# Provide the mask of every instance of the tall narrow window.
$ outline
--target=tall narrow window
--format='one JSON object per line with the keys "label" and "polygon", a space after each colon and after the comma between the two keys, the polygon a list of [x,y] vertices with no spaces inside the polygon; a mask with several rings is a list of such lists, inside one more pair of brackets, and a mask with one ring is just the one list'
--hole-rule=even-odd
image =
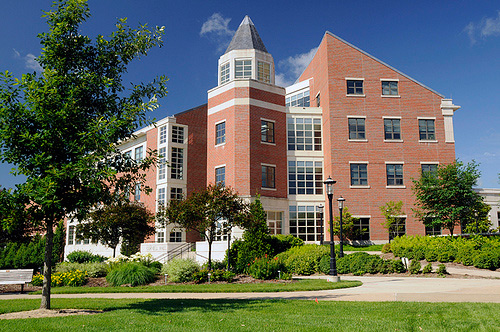
{"label": "tall narrow window", "polygon": [[363,95],[363,80],[346,80],[347,88],[347,95]]}
{"label": "tall narrow window", "polygon": [[262,188],[275,188],[275,168],[274,166],[270,166],[262,165]]}
{"label": "tall narrow window", "polygon": [[230,64],[229,62],[220,66],[220,84],[223,84],[229,81],[230,77]]}
{"label": "tall narrow window", "polygon": [[134,192],[134,200],[136,201],[140,201],[141,197],[141,185],[142,184],[138,183],[135,185]]}
{"label": "tall narrow window", "polygon": [[269,233],[272,235],[282,234],[283,214],[283,212],[273,211],[268,211],[266,212],[267,216],[267,224],[269,229]]}
{"label": "tall narrow window", "polygon": [[164,231],[160,231],[158,232],[157,233],[157,238],[156,242],[159,243],[164,243],[165,241],[165,235]]}
{"label": "tall narrow window", "polygon": [[166,175],[166,147],[165,149],[164,147],[159,149],[159,153],[158,172],[158,179],[160,180],[165,179]]}
{"label": "tall narrow window", "polygon": [[387,164],[386,167],[387,182],[387,186],[402,186],[403,184],[403,165],[401,164]]}
{"label": "tall narrow window", "polygon": [[216,145],[225,143],[225,122],[222,122],[217,124],[215,129],[216,133]]}
{"label": "tall narrow window", "polygon": [[135,160],[138,162],[142,161],[143,157],[144,159],[143,152],[143,146],[141,146],[136,148],[135,149]]}
{"label": "tall narrow window", "polygon": [[270,64],[268,63],[258,61],[258,80],[261,81],[268,83],[270,83]]}
{"label": "tall narrow window", "polygon": [[383,81],[381,82],[382,86],[382,95],[398,95],[398,81]]}
{"label": "tall narrow window", "polygon": [[171,153],[171,178],[174,179],[183,179],[183,149],[181,148],[177,148],[173,147]]}
{"label": "tall narrow window", "polygon": [[166,143],[167,141],[167,126],[163,126],[158,130],[160,131],[159,138],[159,143],[162,144]]}
{"label": "tall narrow window", "polygon": [[166,189],[163,187],[158,189],[158,198],[157,196],[158,203],[158,207],[165,206],[166,202]]}
{"label": "tall narrow window", "polygon": [[225,167],[223,166],[215,169],[215,180],[216,184],[220,185],[225,186]]}
{"label": "tall narrow window", "polygon": [[400,119],[384,119],[384,136],[385,140],[401,140],[401,136]]}
{"label": "tall narrow window", "polygon": [[274,134],[274,122],[266,120],[261,120],[261,140],[262,142],[271,143],[275,143]]}
{"label": "tall narrow window", "polygon": [[354,186],[358,185],[359,186],[363,185],[364,186],[368,185],[367,176],[367,164],[351,164],[350,166],[351,178],[351,185]]}
{"label": "tall narrow window", "polygon": [[350,118],[348,119],[349,129],[349,139],[365,139],[365,119],[363,118]]}
{"label": "tall narrow window", "polygon": [[251,78],[252,65],[252,61],[250,60],[236,60],[235,63],[235,78]]}
{"label": "tall narrow window", "polygon": [[75,226],[69,226],[68,231],[68,245],[72,245],[74,244],[75,230]]}
{"label": "tall narrow window", "polygon": [[424,119],[419,119],[419,139],[422,140],[435,140],[435,120],[431,119],[430,120]]}
{"label": "tall narrow window", "polygon": [[176,126],[172,126],[172,142],[175,143],[183,144],[184,142],[184,127]]}

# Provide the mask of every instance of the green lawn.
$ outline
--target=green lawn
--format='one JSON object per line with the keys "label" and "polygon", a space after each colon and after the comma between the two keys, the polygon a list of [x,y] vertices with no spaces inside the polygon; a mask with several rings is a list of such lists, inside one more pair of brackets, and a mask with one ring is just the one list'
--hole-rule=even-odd
{"label": "green lawn", "polygon": [[[381,251],[383,246],[384,245],[374,245],[362,246],[358,246],[344,245],[343,248],[344,251]],[[335,248],[335,249],[337,253],[340,249],[339,245],[336,245]]]}
{"label": "green lawn", "polygon": [[[52,299],[52,309],[71,308],[82,308],[106,311],[100,315],[14,320],[0,320],[0,331],[116,331],[120,330],[141,331],[376,331],[497,331],[500,325],[500,304],[474,303],[423,303],[401,302],[342,302],[291,300],[165,300],[125,299],[116,300],[106,299]],[[34,309],[38,308],[40,300],[0,300],[0,313]]]}
{"label": "green lawn", "polygon": [[[224,284],[172,284],[161,286],[118,287],[51,287],[51,292],[55,294],[88,293],[181,293],[219,293],[224,292],[228,293],[249,292],[279,292],[302,291],[311,291],[333,289],[354,287],[361,286],[362,283],[358,281],[342,281],[338,283],[332,282],[328,282],[323,279],[304,279],[289,283],[258,283],[238,284],[234,283]],[[41,294],[40,290],[32,294]]]}

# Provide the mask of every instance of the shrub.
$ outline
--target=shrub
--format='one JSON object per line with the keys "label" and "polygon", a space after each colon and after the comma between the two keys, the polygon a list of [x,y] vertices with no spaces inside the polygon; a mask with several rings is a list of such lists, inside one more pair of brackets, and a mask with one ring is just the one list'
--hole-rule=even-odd
{"label": "shrub", "polygon": [[199,271],[194,273],[192,277],[192,280],[197,284],[208,282],[208,275],[210,272],[210,282],[214,282],[221,281],[231,282],[234,279],[235,275],[234,273],[230,271],[220,270],[214,270],[210,271],[206,269],[203,269]]}
{"label": "shrub", "polygon": [[200,267],[198,263],[191,259],[171,259],[162,269],[162,274],[168,274],[168,280],[175,283],[191,281],[194,273],[200,271]]}
{"label": "shrub", "polygon": [[425,260],[427,260],[429,262],[433,262],[437,261],[438,257],[438,251],[439,251],[437,247],[432,247],[427,249],[425,253]]}
{"label": "shrub", "polygon": [[[214,270],[222,270],[226,269],[227,265],[227,261],[222,261],[212,260],[211,262],[213,271]],[[201,269],[208,269],[208,261],[206,261],[206,262],[202,264]]]}
{"label": "shrub", "polygon": [[283,264],[279,261],[278,257],[270,258],[266,255],[261,258],[256,258],[251,264],[248,269],[249,274],[253,277],[257,279],[261,279],[265,280],[276,279],[278,278],[278,271],[283,270]]}
{"label": "shrub", "polygon": [[432,265],[433,264],[429,263],[423,268],[422,272],[423,274],[427,274],[432,272]]}
{"label": "shrub", "polygon": [[494,270],[497,268],[498,264],[498,256],[494,253],[496,252],[481,252],[476,254],[473,258],[473,265],[478,268]]}
{"label": "shrub", "polygon": [[276,256],[283,264],[285,272],[302,275],[309,275],[320,271],[319,264],[322,257],[329,254],[329,249],[325,246],[320,246],[313,244],[307,244],[299,247],[294,247]]}
{"label": "shrub", "polygon": [[419,260],[415,259],[413,259],[410,264],[409,268],[409,272],[412,274],[417,274],[419,273],[421,268],[421,264]]}
{"label": "shrub", "polygon": [[133,286],[145,285],[154,281],[155,279],[155,271],[152,269],[145,266],[144,264],[136,262],[128,262],[120,265],[114,269],[112,269],[106,278],[109,283],[114,286],[118,286],[126,284]]}
{"label": "shrub", "polygon": [[439,266],[438,264],[438,268],[436,272],[438,275],[444,277],[447,273],[448,275],[447,269],[446,271],[446,266],[444,264],[440,264]]}
{"label": "shrub", "polygon": [[41,286],[43,285],[43,281],[44,279],[43,275],[38,273],[33,276],[31,283],[34,286]]}
{"label": "shrub", "polygon": [[383,252],[381,253],[387,253],[391,252],[391,244],[389,243],[385,243],[387,244],[384,244],[381,251]]}
{"label": "shrub", "polygon": [[[51,275],[51,287],[66,286],[74,286],[72,287],[82,286],[87,283],[88,279],[87,273],[84,271],[74,270],[76,271],[72,271],[61,273],[63,272],[57,272]],[[31,284],[34,286],[42,286],[44,278],[42,274],[37,274],[33,276]]]}
{"label": "shrub", "polygon": [[397,259],[393,259],[395,260],[391,260],[393,272],[398,273],[405,273],[406,271],[406,269],[404,265],[401,260]]}
{"label": "shrub", "polygon": [[368,272],[374,274],[379,272],[383,264],[383,260],[378,256],[369,254],[365,252],[355,252],[357,253],[350,254],[338,259],[337,264],[337,273],[342,274],[352,273],[356,275],[360,275],[364,274]]}
{"label": "shrub", "polygon": [[82,271],[86,271],[89,277],[94,278],[105,277],[108,272],[108,267],[106,263],[78,263],[62,262],[57,264],[55,268],[55,272],[59,272],[64,273],[78,270]]}
{"label": "shrub", "polygon": [[301,239],[290,234],[288,235],[279,234],[270,237],[271,253],[272,255],[276,255],[282,252],[284,252],[294,247],[304,246],[304,241]]}
{"label": "shrub", "polygon": [[193,281],[197,284],[208,282],[208,276],[209,270],[207,269],[203,269],[199,271],[192,274],[192,281]]}
{"label": "shrub", "polygon": [[72,263],[80,263],[99,262],[104,262],[107,258],[103,256],[95,254],[92,254],[92,253],[88,251],[78,250],[79,251],[74,251],[67,255],[67,260]]}
{"label": "shrub", "polygon": [[391,260],[384,260],[381,265],[380,268],[380,273],[386,274],[395,272],[394,271],[394,268]]}

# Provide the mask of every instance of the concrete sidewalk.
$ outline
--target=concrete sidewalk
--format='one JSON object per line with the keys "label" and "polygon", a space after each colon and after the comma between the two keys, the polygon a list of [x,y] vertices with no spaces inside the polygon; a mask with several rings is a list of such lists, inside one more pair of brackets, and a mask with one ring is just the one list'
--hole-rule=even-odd
{"label": "concrete sidewalk", "polygon": [[[108,298],[112,299],[129,298],[158,299],[225,299],[229,300],[240,299],[291,299],[329,301],[400,301],[423,302],[483,302],[500,303],[500,280],[492,279],[463,279],[441,278],[381,277],[345,276],[342,280],[359,280],[363,282],[363,286],[351,288],[332,290],[301,292],[251,293],[112,293],[90,294],[53,294],[51,298]],[[7,299],[15,299],[40,298],[40,295],[12,294],[0,294],[0,300]],[[314,276],[313,278],[327,278],[327,276]]]}

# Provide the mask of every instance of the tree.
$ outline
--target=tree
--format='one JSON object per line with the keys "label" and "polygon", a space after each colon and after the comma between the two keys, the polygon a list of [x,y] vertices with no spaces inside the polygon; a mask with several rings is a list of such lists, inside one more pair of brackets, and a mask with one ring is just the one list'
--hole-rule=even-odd
{"label": "tree", "polygon": [[248,205],[242,201],[232,189],[219,185],[210,185],[205,189],[194,193],[183,200],[170,200],[166,206],[157,213],[157,221],[165,226],[168,224],[177,224],[186,229],[195,231],[201,235],[208,243],[209,251],[208,266],[211,270],[211,256],[212,244],[215,239],[217,231],[217,225],[225,220],[231,227],[235,225],[244,227],[249,224]]}
{"label": "tree", "polygon": [[413,180],[413,189],[416,199],[416,208],[414,212],[423,222],[427,226],[440,226],[449,230],[453,236],[455,226],[461,225],[463,230],[468,223],[475,223],[475,217],[481,215],[481,210],[485,209],[483,200],[481,196],[473,190],[480,176],[477,163],[473,162],[467,164],[457,161],[447,165],[439,165],[435,174],[431,173],[423,173],[419,180]]}
{"label": "tree", "polygon": [[400,223],[402,219],[401,215],[405,215],[402,209],[403,205],[403,201],[394,202],[396,201],[390,201],[380,207],[382,215],[385,217],[385,221],[381,225],[388,230],[389,234],[389,238],[390,240],[399,234],[403,227]]}
{"label": "tree", "polygon": [[[347,207],[344,207],[342,212],[343,236],[344,239],[353,240],[357,239],[361,235],[361,231],[359,227],[356,227],[356,225],[359,225],[359,218],[353,217],[351,213],[349,212]],[[340,234],[340,217],[336,215],[333,225],[333,231],[334,235],[339,236]]]}
{"label": "tree", "polygon": [[138,251],[138,245],[143,242],[147,236],[154,234],[156,228],[151,224],[154,220],[154,214],[147,209],[144,204],[137,202],[126,202],[124,203],[105,206],[90,213],[88,222],[80,223],[77,227],[77,238],[82,239],[86,238],[92,240],[92,242],[100,242],[113,249],[113,258],[115,255],[117,246],[122,240],[122,253],[128,256]]}
{"label": "tree", "polygon": [[144,171],[155,161],[151,156],[138,163],[121,154],[115,143],[130,138],[136,127],[148,124],[146,112],[157,107],[157,98],[166,96],[165,77],[161,77],[148,84],[133,84],[129,90],[124,87],[122,77],[131,61],[135,58],[146,55],[151,48],[162,45],[163,28],[149,29],[145,24],[134,30],[128,26],[125,19],[119,19],[116,25],[117,30],[107,39],[99,34],[93,42],[89,36],[81,35],[80,25],[91,15],[86,0],[55,0],[51,11],[45,13],[50,31],[38,35],[43,48],[38,61],[43,70],[42,74],[28,73],[17,79],[8,71],[0,74],[0,129],[1,161],[14,164],[18,173],[26,176],[26,182],[18,186],[11,194],[18,206],[22,206],[32,225],[41,228],[46,236],[44,275],[41,308],[50,308],[50,294],[53,236],[53,226],[67,215],[82,221],[94,205],[100,202],[108,203],[120,195],[124,196],[125,188],[132,182],[144,182]]}

